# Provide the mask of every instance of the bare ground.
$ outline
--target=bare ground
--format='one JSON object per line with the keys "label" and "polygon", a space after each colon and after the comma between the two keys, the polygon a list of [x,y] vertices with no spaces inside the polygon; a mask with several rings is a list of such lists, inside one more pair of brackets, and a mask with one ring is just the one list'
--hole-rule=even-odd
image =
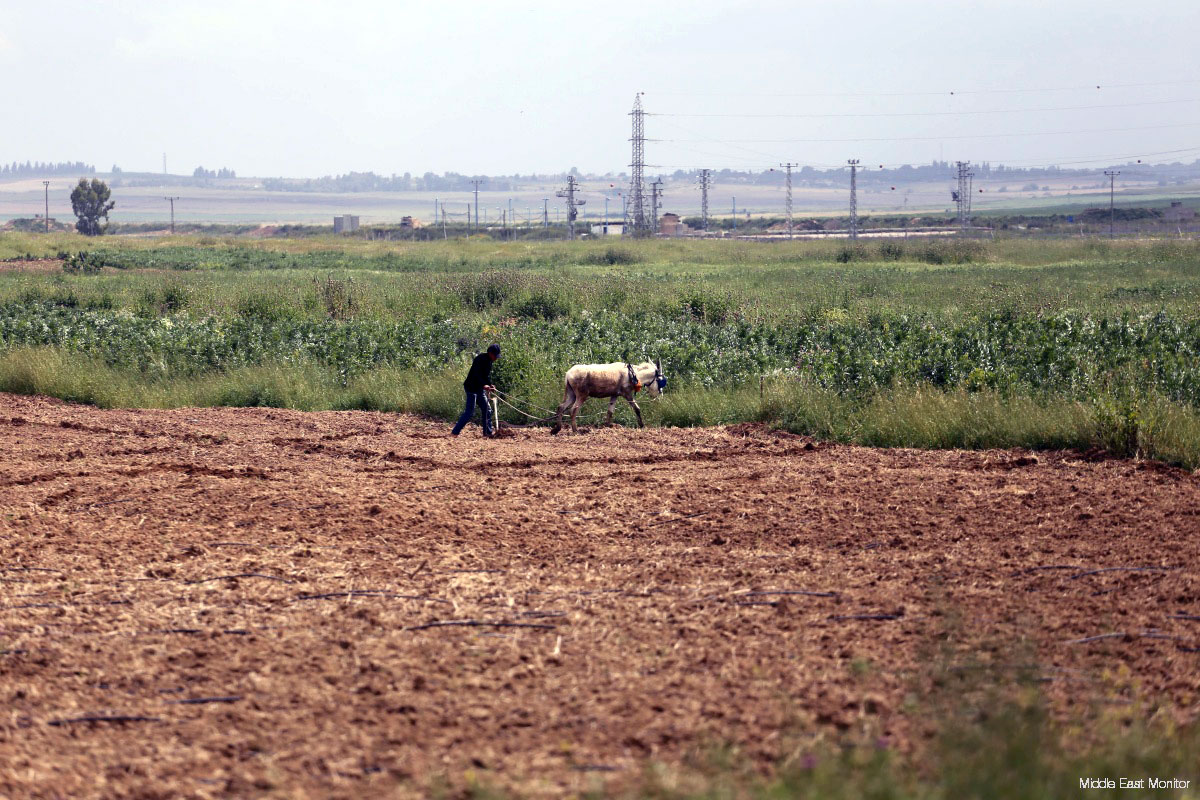
{"label": "bare ground", "polygon": [[61,272],[63,263],[62,259],[43,258],[45,259],[17,259],[6,261],[0,261],[0,272],[21,272],[40,273]]}
{"label": "bare ground", "polygon": [[438,775],[458,785],[470,771],[488,781],[547,796],[632,775],[650,759],[669,763],[728,742],[765,769],[800,741],[866,730],[904,749],[928,732],[903,703],[932,642],[951,626],[994,666],[1036,658],[1055,708],[1066,710],[1102,675],[1122,670],[1169,713],[1184,721],[1200,714],[1200,478],[1151,463],[1088,459],[1076,453],[928,452],[831,446],[753,426],[707,429],[603,430],[557,438],[535,429],[487,442],[474,427],[454,440],[443,423],[378,413],[306,413],[266,409],[98,410],[41,398],[0,397],[0,797],[400,796],[421,794]]}

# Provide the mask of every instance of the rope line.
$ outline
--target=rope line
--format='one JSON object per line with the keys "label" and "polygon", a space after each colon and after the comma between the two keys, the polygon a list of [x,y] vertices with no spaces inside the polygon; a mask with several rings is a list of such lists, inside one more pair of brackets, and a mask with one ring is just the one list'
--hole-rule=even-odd
{"label": "rope line", "polygon": [[[547,413],[546,417],[539,417],[529,413],[516,405],[508,399],[512,396],[497,389],[494,393],[499,401],[533,422],[529,424],[510,425],[510,427],[531,427],[537,424],[548,422],[557,417],[557,409],[553,410],[541,407],[528,401],[519,401],[530,408]],[[577,416],[577,420],[597,419],[606,415],[606,410],[590,414]],[[648,402],[654,402],[660,399],[662,394],[650,398]]]}

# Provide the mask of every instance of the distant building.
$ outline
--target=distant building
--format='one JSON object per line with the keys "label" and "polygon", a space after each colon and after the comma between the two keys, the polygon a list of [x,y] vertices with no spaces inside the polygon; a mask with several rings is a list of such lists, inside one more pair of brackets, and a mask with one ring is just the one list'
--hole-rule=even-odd
{"label": "distant building", "polygon": [[663,214],[659,222],[659,234],[666,236],[680,236],[688,233],[690,229],[677,214],[667,212]]}
{"label": "distant building", "polygon": [[358,229],[359,225],[359,216],[355,215],[334,216],[334,233],[352,232]]}
{"label": "distant building", "polygon": [[591,233],[598,236],[613,235],[622,235],[624,228],[624,221],[612,221],[610,222],[597,222],[591,224]]}
{"label": "distant building", "polygon": [[1195,219],[1196,213],[1194,209],[1184,207],[1181,201],[1171,201],[1169,209],[1164,210],[1163,216],[1163,220],[1167,222],[1176,222],[1189,221]]}

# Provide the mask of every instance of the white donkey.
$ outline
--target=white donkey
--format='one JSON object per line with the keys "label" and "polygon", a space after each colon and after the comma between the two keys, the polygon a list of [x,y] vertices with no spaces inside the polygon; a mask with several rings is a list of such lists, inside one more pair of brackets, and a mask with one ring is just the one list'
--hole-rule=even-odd
{"label": "white donkey", "polygon": [[632,407],[637,417],[639,427],[644,427],[641,410],[636,401],[635,394],[645,387],[653,398],[665,390],[667,381],[659,361],[634,365],[622,362],[598,365],[575,365],[566,372],[564,398],[557,410],[557,420],[550,433],[557,434],[562,428],[562,416],[570,407],[570,425],[573,432],[577,432],[576,417],[584,402],[590,397],[603,397],[610,398],[605,424],[611,425],[615,405],[618,398],[624,397]]}

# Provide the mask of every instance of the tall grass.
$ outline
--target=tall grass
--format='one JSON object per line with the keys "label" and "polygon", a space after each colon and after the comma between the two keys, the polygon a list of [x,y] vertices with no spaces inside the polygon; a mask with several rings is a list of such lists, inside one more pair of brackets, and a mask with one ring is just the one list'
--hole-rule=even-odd
{"label": "tall grass", "polygon": [[[1110,396],[1087,402],[1048,396],[1039,398],[991,391],[941,391],[925,386],[898,386],[858,396],[792,379],[772,379],[760,385],[717,387],[678,385],[656,400],[643,395],[638,401],[648,426],[694,427],[758,422],[827,440],[871,446],[939,449],[1018,448],[1045,450],[1101,448],[1116,455],[1151,458],[1193,469],[1200,468],[1200,411],[1156,396],[1140,397],[1132,406],[1128,397]],[[48,395],[104,407],[266,406],[304,410],[368,410],[417,414],[449,421],[459,414],[463,405],[462,369],[426,370],[385,367],[369,370],[346,382],[315,363],[267,363],[186,376],[149,378],[139,371],[113,368],[95,360],[51,347],[15,348],[0,354],[0,391]],[[562,397],[558,379],[548,379],[522,394],[519,389],[510,393],[519,406],[536,418],[555,408]],[[593,399],[584,408],[580,424],[598,425],[608,403]],[[634,414],[622,399],[613,418],[617,424],[635,425]],[[525,424],[530,419],[505,407],[500,417],[510,423]]]}
{"label": "tall grass", "polygon": [[[450,418],[461,401],[459,379],[469,357],[493,340],[505,345],[496,382],[537,416],[558,405],[562,373],[571,363],[662,358],[672,382],[669,396],[645,408],[651,424],[689,426],[756,420],[824,438],[885,446],[940,447],[1095,447],[1195,466],[1200,435],[1200,243],[1188,240],[948,241],[818,242],[659,241],[637,242],[373,242],[324,237],[269,241],[184,236],[163,240],[89,239],[87,262],[106,265],[101,274],[0,272],[0,339],[5,385],[105,406],[211,404],[403,410]],[[78,236],[0,235],[0,257],[82,249]],[[629,424],[633,417],[622,402],[617,419]]]}

